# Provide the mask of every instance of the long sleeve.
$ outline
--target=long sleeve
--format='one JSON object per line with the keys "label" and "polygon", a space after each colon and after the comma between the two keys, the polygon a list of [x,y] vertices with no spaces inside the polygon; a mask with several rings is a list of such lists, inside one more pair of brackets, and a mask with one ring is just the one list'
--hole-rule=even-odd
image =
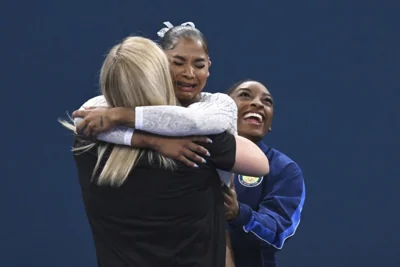
{"label": "long sleeve", "polygon": [[[97,136],[97,139],[105,142],[117,144],[121,145],[125,145],[130,144],[132,135],[133,135],[134,129],[127,127],[123,126],[119,126],[114,129],[107,132],[101,133]],[[109,106],[106,100],[103,95],[99,95],[86,101],[80,108],[81,111],[85,107],[107,107]],[[82,121],[82,118],[74,118],[74,124],[77,125]]]}
{"label": "long sleeve", "polygon": [[[135,128],[147,132],[165,136],[176,136],[205,135],[218,134],[227,131],[233,135],[237,135],[237,107],[234,101],[228,95],[220,93],[211,94],[209,93],[202,93],[200,101],[189,106],[188,108],[175,106],[157,106],[137,107],[135,110]],[[118,144],[126,144],[126,137],[134,133],[132,128],[120,126],[108,132],[103,133],[98,136],[98,140]],[[103,95],[100,95],[89,100],[82,105],[81,110],[84,106],[99,107],[109,107]],[[79,118],[75,118],[74,122],[76,126],[82,120]]]}
{"label": "long sleeve", "polygon": [[263,247],[272,247],[278,250],[282,248],[286,240],[295,234],[295,232],[300,222],[300,217],[305,199],[305,188],[303,175],[300,169],[296,163],[292,162],[283,169],[280,174],[275,177],[269,182],[264,184],[264,192],[263,199],[260,203],[256,211],[244,203],[239,203],[239,214],[237,218],[229,222],[229,227],[231,231],[241,231],[246,233],[241,241],[260,245]]}
{"label": "long sleeve", "polygon": [[230,96],[221,93],[207,94],[203,93],[200,101],[191,105],[187,108],[176,106],[157,106],[137,107],[135,110],[135,128],[143,131],[161,135],[172,136],[207,135],[218,134],[227,131],[232,134],[237,135],[237,106]]}

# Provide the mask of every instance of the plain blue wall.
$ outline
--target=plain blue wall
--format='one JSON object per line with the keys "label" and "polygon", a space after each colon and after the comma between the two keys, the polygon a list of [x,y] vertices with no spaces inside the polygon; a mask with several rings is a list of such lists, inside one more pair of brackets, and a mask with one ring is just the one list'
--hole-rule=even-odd
{"label": "plain blue wall", "polygon": [[266,142],[286,153],[298,162],[305,172],[308,192],[302,223],[296,235],[279,255],[282,267],[332,267],[369,266],[400,267],[399,199],[396,195],[400,182],[398,170],[400,126],[399,89],[400,64],[399,3],[394,1],[327,1],[322,0],[254,1],[138,1],[117,0],[53,1],[4,1],[0,4],[1,92],[1,135],[2,139],[1,178],[3,185],[0,196],[0,267],[48,267],[95,266],[95,255],[90,231],[83,208],[73,160],[70,151],[71,135],[58,124],[56,119],[72,111],[98,92],[97,79],[103,56],[111,46],[129,34],[141,34],[155,39],[163,21],[170,20],[173,24],[192,21],[208,36],[213,64],[207,90],[211,92],[222,91],[239,79],[251,77],[267,83],[276,100],[276,113],[272,131]]}

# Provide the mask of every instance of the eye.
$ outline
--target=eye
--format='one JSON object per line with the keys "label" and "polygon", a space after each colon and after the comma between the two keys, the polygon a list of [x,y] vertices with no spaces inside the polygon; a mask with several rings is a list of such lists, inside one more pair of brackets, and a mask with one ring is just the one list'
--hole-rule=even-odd
{"label": "eye", "polygon": [[249,98],[250,98],[250,94],[247,92],[240,92],[238,95],[238,97]]}
{"label": "eye", "polygon": [[173,61],[173,64],[178,66],[182,66],[185,64],[182,62]]}
{"label": "eye", "polygon": [[201,69],[205,67],[206,66],[202,64],[200,65],[195,65],[196,68]]}
{"label": "eye", "polygon": [[266,98],[262,101],[268,105],[272,106],[273,104],[273,100],[270,98]]}

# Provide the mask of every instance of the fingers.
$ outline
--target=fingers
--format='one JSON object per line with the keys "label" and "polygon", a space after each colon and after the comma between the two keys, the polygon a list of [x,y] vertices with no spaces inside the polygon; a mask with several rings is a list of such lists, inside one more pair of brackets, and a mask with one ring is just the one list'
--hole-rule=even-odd
{"label": "fingers", "polygon": [[229,192],[230,188],[225,184],[222,185],[223,192],[229,195]]}
{"label": "fingers", "polygon": [[233,212],[231,210],[230,206],[226,203],[224,203],[225,209],[225,216],[227,220],[231,220],[233,217]]}
{"label": "fingers", "polygon": [[77,134],[83,136],[90,137],[94,137],[98,135],[100,130],[95,123],[88,122],[85,120],[84,119],[76,128]]}
{"label": "fingers", "polygon": [[76,131],[78,135],[83,135],[85,130],[86,130],[87,126],[87,123],[84,121],[80,122],[76,127]]}
{"label": "fingers", "polygon": [[209,157],[210,155],[208,151],[208,150],[201,146],[195,143],[191,142],[190,142],[185,146],[192,151],[197,153],[201,155],[207,156]]}
{"label": "fingers", "polygon": [[230,183],[229,188],[234,190],[235,186],[234,181],[234,176],[235,178],[234,174],[232,174],[230,179]]}
{"label": "fingers", "polygon": [[230,204],[234,204],[237,197],[236,196],[236,192],[233,190],[229,189],[229,191],[225,191],[224,189],[224,201],[230,205]]}
{"label": "fingers", "polygon": [[229,204],[225,203],[224,204],[226,212],[228,212],[230,208]]}
{"label": "fingers", "polygon": [[89,113],[91,111],[81,110],[77,110],[72,113],[72,117],[73,119],[77,117],[81,118],[85,118]]}
{"label": "fingers", "polygon": [[208,143],[213,143],[211,139],[203,136],[193,136],[195,137],[191,137],[190,140],[194,141],[192,142]]}
{"label": "fingers", "polygon": [[228,194],[224,193],[224,203],[228,205],[228,206],[232,204],[232,202],[233,202],[231,198]]}
{"label": "fingers", "polygon": [[178,160],[185,164],[185,165],[189,167],[193,167],[197,168],[198,166],[197,164],[191,161],[183,155],[182,154],[179,158],[178,156]]}
{"label": "fingers", "polygon": [[194,162],[195,163],[199,164],[206,163],[206,160],[195,153],[189,149],[185,148],[182,152],[185,157],[189,160]]}
{"label": "fingers", "polygon": [[82,107],[86,110],[89,110],[97,108],[98,107],[89,106],[91,107],[84,107],[86,106]]}

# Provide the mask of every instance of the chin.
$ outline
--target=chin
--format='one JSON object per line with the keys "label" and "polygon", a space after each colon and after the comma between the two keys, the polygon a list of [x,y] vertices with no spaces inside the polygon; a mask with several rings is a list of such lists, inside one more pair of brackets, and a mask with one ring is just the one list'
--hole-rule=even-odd
{"label": "chin", "polygon": [[194,99],[196,95],[194,93],[190,92],[180,92],[176,94],[178,98],[179,99],[187,101],[190,101]]}
{"label": "chin", "polygon": [[180,93],[176,93],[176,97],[181,104],[184,105],[188,105],[195,101],[197,94],[195,94],[191,92],[178,92]]}

